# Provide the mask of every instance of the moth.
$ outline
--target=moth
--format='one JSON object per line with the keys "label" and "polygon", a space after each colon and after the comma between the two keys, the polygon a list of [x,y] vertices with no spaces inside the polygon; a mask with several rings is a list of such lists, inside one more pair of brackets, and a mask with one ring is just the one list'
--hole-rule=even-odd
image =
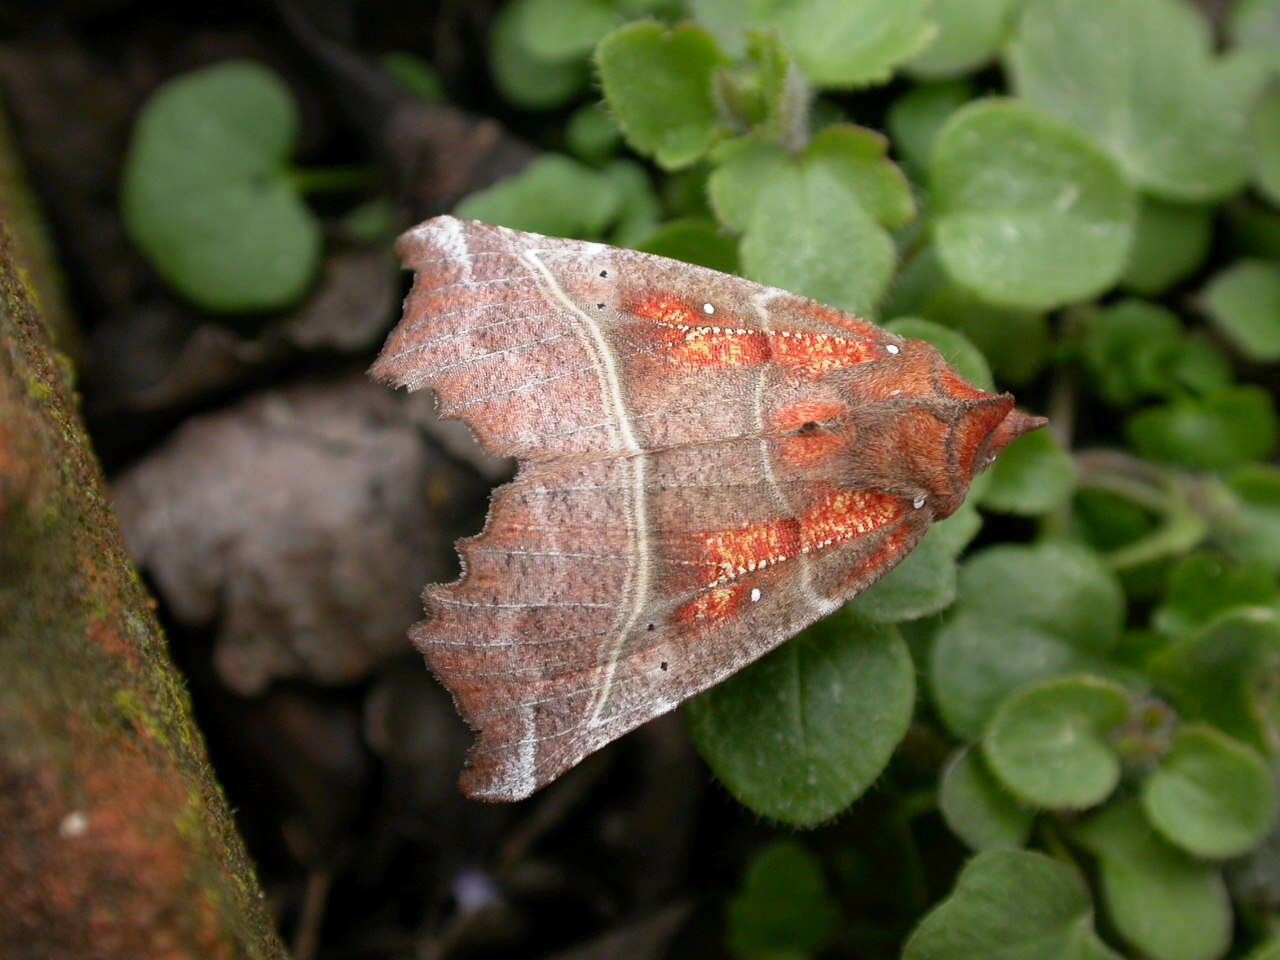
{"label": "moth", "polygon": [[457,582],[425,588],[426,617],[409,634],[478,736],[460,781],[464,794],[488,800],[522,799],[614,739],[721,681],[868,588],[901,561],[933,523],[961,506],[972,478],[1015,438],[1046,423],[1015,409],[1012,395],[983,393],[960,378],[933,347],[803,297],[664,257],[440,216],[401,235],[396,254],[416,274],[403,314],[370,372],[381,381],[411,390],[432,387],[442,416],[464,419],[487,450],[519,461],[515,480],[494,492],[483,532],[458,543],[463,573]]}

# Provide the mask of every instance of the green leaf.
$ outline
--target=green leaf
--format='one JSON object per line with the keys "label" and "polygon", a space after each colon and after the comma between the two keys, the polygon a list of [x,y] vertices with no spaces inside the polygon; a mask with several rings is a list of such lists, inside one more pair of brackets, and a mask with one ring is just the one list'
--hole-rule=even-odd
{"label": "green leaf", "polygon": [[585,238],[600,237],[619,211],[619,192],[608,176],[561,155],[549,154],[537,158],[523,170],[463,199],[453,211],[456,216],[548,235]]}
{"label": "green leaf", "polygon": [[1050,431],[1041,429],[1020,437],[1005,450],[990,469],[991,481],[980,500],[981,505],[994,511],[1035,516],[1051,511],[1069,500],[1075,488],[1077,472],[1073,459],[1058,443]]}
{"label": "green leaf", "polygon": [[713,75],[725,61],[710,34],[695,25],[686,24],[670,29],[650,20],[619,27],[600,41],[595,54],[604,96],[629,143],[637,152],[653,157],[663,169],[673,170],[692,165],[705,154],[722,130],[713,96]]}
{"label": "green leaf", "polygon": [[1094,930],[1093,912],[1087,889],[1076,871],[1043,854],[1026,851],[989,850],[974,856],[962,871],[951,895],[927,914],[905,944],[902,960],[1043,960],[1120,960],[1119,956],[1104,945]]}
{"label": "green leaf", "polygon": [[934,0],[928,11],[930,18],[939,26],[939,33],[928,47],[906,64],[909,72],[921,77],[946,77],[973,71],[989,61],[1000,51],[1011,29],[1014,12],[1022,0]]}
{"label": "green leaf", "polygon": [[1237,504],[1240,515],[1237,522],[1230,531],[1230,540],[1226,545],[1236,556],[1265,564],[1273,571],[1280,571],[1280,471],[1271,465],[1245,465],[1233,471],[1227,478],[1228,485],[1238,499]]}
{"label": "green leaf", "polygon": [[972,98],[972,86],[964,81],[950,81],[918,85],[899,98],[890,107],[887,120],[893,143],[908,164],[916,171],[927,171],[936,136],[950,116]]}
{"label": "green leaf", "polygon": [[1275,204],[1280,205],[1280,82],[1272,82],[1256,105],[1251,122],[1251,130],[1255,158],[1254,169],[1254,179],[1260,191]]}
{"label": "green leaf", "polygon": [[1161,688],[1168,692],[1183,718],[1189,721],[1204,721],[1272,756],[1280,752],[1280,705],[1274,692],[1280,684],[1280,616],[1275,609],[1257,607],[1229,610],[1193,636],[1168,647],[1152,658],[1148,669]]}
{"label": "green leaf", "polygon": [[1144,410],[1130,417],[1126,424],[1126,433],[1135,450],[1143,457],[1197,469],[1220,469],[1267,458],[1275,448],[1277,431],[1276,413],[1270,393],[1258,386],[1237,386],[1200,398],[1181,398],[1165,405]]}
{"label": "green leaf", "polygon": [[1245,956],[1244,960],[1280,960],[1280,937],[1273,937],[1260,944],[1253,950]]}
{"label": "green leaf", "polygon": [[805,957],[828,946],[834,937],[839,917],[839,906],[829,893],[820,863],[809,851],[793,840],[777,841],[755,855],[748,869],[742,891],[729,902],[727,912],[727,948],[732,955],[743,960],[779,960],[790,957]]}
{"label": "green leaf", "polygon": [[781,146],[752,138],[743,138],[725,144],[717,149],[715,158],[717,162],[707,181],[708,194],[711,206],[719,220],[731,229],[741,232],[747,229],[759,195],[770,182],[787,168],[788,156]]}
{"label": "green leaf", "polygon": [[1261,362],[1273,362],[1280,359],[1280,262],[1246,259],[1216,274],[1202,294],[1206,310],[1215,325],[1248,359]]}
{"label": "green leaf", "polygon": [[584,106],[575,111],[570,118],[565,132],[566,144],[570,152],[579,159],[589,163],[601,163],[613,156],[622,140],[622,134],[603,103],[595,102]]}
{"label": "green leaf", "polygon": [[1215,392],[1231,384],[1231,370],[1224,357],[1212,344],[1186,335],[1177,316],[1163,307],[1140,300],[1124,300],[1110,307],[1086,313],[1083,359],[1101,395],[1114,406],[1128,406],[1145,397],[1177,397],[1189,390],[1201,393]]}
{"label": "green leaf", "polygon": [[446,99],[443,85],[436,70],[424,59],[412,53],[401,51],[394,51],[384,54],[379,60],[379,66],[405,90],[424,102],[431,103],[442,103]]}
{"label": "green leaf", "polygon": [[962,568],[960,584],[961,600],[967,610],[989,614],[1006,622],[1043,629],[1083,649],[1106,654],[1114,645],[1124,621],[1124,597],[1113,574],[1092,551],[1066,541],[1046,541],[1033,546],[1004,544],[990,547],[974,555]]}
{"label": "green leaf", "polygon": [[1045,681],[1025,689],[1005,700],[993,715],[982,740],[983,756],[998,780],[1018,798],[1037,807],[1049,809],[1082,809],[1101,803],[1115,789],[1120,777],[1120,760],[1109,741],[1110,732],[1124,721],[1129,712],[1129,697],[1123,686],[1085,673]]}
{"label": "green leaf", "polygon": [[537,58],[524,46],[525,34],[524,20],[529,0],[514,0],[499,11],[494,20],[489,39],[489,62],[495,84],[505,99],[517,106],[532,110],[549,109],[563,105],[585,90],[589,84],[590,72],[586,59],[550,61]]}
{"label": "green leaf", "polygon": [[886,329],[901,336],[925,341],[936,348],[950,366],[966,381],[979,389],[990,392],[994,390],[994,383],[990,369],[984,356],[964,334],[935,322],[915,317],[901,317],[884,324]]}
{"label": "green leaf", "polygon": [[997,307],[983,300],[974,292],[949,278],[942,269],[933,245],[929,245],[917,254],[900,274],[882,311],[883,316],[911,315],[925,318],[961,332],[975,344],[987,359],[999,380],[1017,384],[1027,382],[1042,368],[1049,356],[1050,343],[1047,319],[1040,314]]}
{"label": "green leaf", "polygon": [[1272,572],[1261,563],[1235,564],[1213,553],[1199,551],[1181,558],[1170,571],[1165,601],[1153,614],[1152,622],[1157,629],[1171,636],[1184,637],[1193,634],[1218,615],[1233,607],[1270,605],[1280,599],[1280,594]]}
{"label": "green leaf", "polygon": [[1157,768],[1143,784],[1141,799],[1148,820],[1166,839],[1197,857],[1222,858],[1240,855],[1262,841],[1275,817],[1275,787],[1265,760],[1252,749],[1209,726],[1191,725],[1181,728]]}
{"label": "green leaf", "polygon": [[726,145],[717,151],[718,164],[707,182],[711,203],[721,221],[735,230],[749,230],[760,198],[778,178],[790,176],[826,175],[854,196],[864,212],[886,229],[898,229],[915,217],[915,207],[907,180],[899,168],[886,158],[888,140],[874,131],[844,123],[833,123],[815,135],[803,153],[789,164],[786,152],[777,145],[747,138]]}
{"label": "green leaf", "polygon": [[940,131],[932,155],[931,180],[935,211],[935,241],[944,267],[952,277],[994,303],[1025,309],[1047,309],[1098,294],[1118,280],[1127,260],[1136,214],[1135,195],[1109,158],[1078,133],[1045,114],[1017,101],[994,98],[976,101],[958,110]]}
{"label": "green leaf", "polygon": [[882,134],[866,128],[844,123],[832,123],[814,135],[803,155],[803,162],[809,167],[824,167],[853,191],[864,208],[878,223],[888,229],[899,229],[911,221],[917,212],[907,179],[901,171],[887,156],[889,142]]}
{"label": "green leaf", "polygon": [[916,619],[939,612],[949,606],[955,598],[957,574],[956,556],[976,533],[981,524],[981,519],[971,505],[966,505],[950,517],[934,525],[910,554],[878,582],[853,601],[853,609],[876,622],[889,623]]}
{"label": "green leaf", "polygon": [[928,0],[795,0],[786,4],[771,0],[692,0],[690,5],[696,18],[713,32],[729,55],[740,55],[745,47],[743,31],[748,28],[776,28],[812,83],[821,87],[852,88],[887,82],[894,68],[924,49],[937,30],[924,16]]}
{"label": "green leaf", "polygon": [[641,243],[636,244],[635,248],[647,252],[705,266],[727,273],[736,273],[738,268],[738,252],[736,239],[726,234],[711,220],[697,218],[686,218],[667,222],[662,225]]}
{"label": "green leaf", "polygon": [[1017,801],[993,776],[979,751],[970,745],[959,749],[953,753],[943,771],[939,791],[940,811],[949,828],[974,850],[1021,847],[1027,842],[1034,819],[1034,812]]}
{"label": "green leaf", "polygon": [[181,76],[160,86],[142,109],[131,137],[122,183],[123,219],[132,239],[165,281],[183,296],[206,309],[231,313],[278,309],[296,301],[307,291],[319,264],[322,242],[319,224],[291,182],[288,164],[298,133],[297,111],[289,90],[275,74],[253,62],[228,62]]}
{"label": "green leaf", "polygon": [[795,826],[814,826],[838,814],[866,790],[883,769],[910,722],[914,697],[914,670],[905,644],[895,627],[872,624],[845,608],[784,644],[779,649],[687,704],[686,711],[694,743],[722,783],[740,802],[760,814]]}
{"label": "green leaf", "polygon": [[1000,702],[1015,689],[1029,683],[1095,667],[1097,654],[1108,652],[1118,638],[1123,619],[1123,596],[1114,576],[1091,551],[1068,543],[1048,542],[1034,547],[1005,545],[992,547],[977,553],[961,567],[955,613],[936,635],[930,655],[929,679],[933,698],[947,726],[960,738],[976,738]]}
{"label": "green leaf", "polygon": [[1174,0],[1027,0],[1008,57],[1015,91],[1027,101],[1088,134],[1107,149],[1132,180],[1148,192],[1171,200],[1209,201],[1237,191],[1248,176],[1247,108],[1261,83],[1262,68],[1248,57],[1214,59],[1208,22],[1190,4]]}
{"label": "green leaf", "polygon": [[643,166],[632,160],[616,159],[603,169],[602,173],[613,185],[619,196],[618,212],[609,239],[616,246],[631,246],[652,235],[657,226],[661,210],[661,205],[656,195],[648,173]]}
{"label": "green leaf", "polygon": [[883,228],[868,214],[851,187],[823,164],[784,168],[760,193],[741,243],[742,267],[748,277],[758,282],[786,289],[859,315],[871,313],[891,278],[895,257],[893,242]]}
{"label": "green leaf", "polygon": [[1159,294],[1196,271],[1206,256],[1211,238],[1213,207],[1171,203],[1154,197],[1143,196],[1140,203],[1133,244],[1121,283],[1127,289],[1150,296]]}
{"label": "green leaf", "polygon": [[521,23],[521,44],[533,58],[547,62],[559,62],[587,56],[603,36],[618,24],[619,14],[607,0],[519,0],[523,5]]}
{"label": "green leaf", "polygon": [[1225,886],[1216,868],[1197,862],[1159,837],[1144,819],[1135,801],[1109,805],[1075,832],[1079,840],[1098,858],[1104,896],[1111,919],[1122,936],[1143,954],[1165,960],[1215,960],[1225,952],[1230,942],[1231,912]]}
{"label": "green leaf", "polygon": [[1260,52],[1263,62],[1280,63],[1280,4],[1273,0],[1235,0],[1228,9],[1227,28],[1233,44]]}

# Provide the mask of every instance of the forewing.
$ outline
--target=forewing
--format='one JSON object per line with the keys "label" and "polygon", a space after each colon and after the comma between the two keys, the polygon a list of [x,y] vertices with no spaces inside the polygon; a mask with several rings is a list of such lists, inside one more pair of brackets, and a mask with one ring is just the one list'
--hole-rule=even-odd
{"label": "forewing", "polygon": [[428,618],[412,634],[434,672],[452,692],[461,713],[480,734],[461,782],[468,795],[504,801],[524,797],[615,738],[722,680],[870,585],[912,548],[928,524],[928,512],[897,498],[843,491],[819,481],[806,487],[762,484],[758,466],[762,441],[753,438],[719,445],[714,455],[690,446],[625,458],[534,465],[495,494],[485,532],[460,545],[467,575],[455,584],[427,589]]}
{"label": "forewing", "polygon": [[434,387],[443,416],[465,418],[482,444],[499,455],[544,460],[571,454],[624,454],[754,434],[760,429],[757,407],[767,376],[771,389],[793,390],[830,369],[889,359],[902,341],[869,324],[806,299],[711,270],[647,254],[592,243],[548,237],[439,216],[404,234],[397,245],[399,257],[416,275],[402,321],[392,333],[371,372],[382,380],[412,389]]}

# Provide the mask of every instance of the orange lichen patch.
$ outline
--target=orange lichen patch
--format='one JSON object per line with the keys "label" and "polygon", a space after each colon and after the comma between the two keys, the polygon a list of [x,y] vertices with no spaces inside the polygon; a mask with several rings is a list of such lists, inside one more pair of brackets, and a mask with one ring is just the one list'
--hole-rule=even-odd
{"label": "orange lichen patch", "polygon": [[169,960],[223,960],[233,953],[217,909],[194,881],[192,871],[199,862],[177,824],[189,816],[191,800],[179,785],[176,772],[120,736],[107,743],[93,742],[83,726],[68,720],[69,741],[79,749],[70,756],[71,776],[60,776],[51,764],[34,768],[0,762],[0,779],[10,786],[0,793],[0,815],[5,823],[22,823],[22,830],[0,831],[0,888],[7,896],[0,917],[0,943],[22,944],[27,956],[74,956],[88,958],[154,957]]}
{"label": "orange lichen patch", "polygon": [[782,518],[749,525],[736,529],[708,532],[699,536],[694,564],[703,567],[703,581],[706,585],[717,586],[734,580],[745,574],[812,552],[849,541],[888,524],[902,515],[904,507],[900,499],[872,492],[831,490],[797,518]]}
{"label": "orange lichen patch", "polygon": [[855,316],[819,304],[815,304],[803,310],[809,315],[845,330],[859,337],[875,340],[881,336],[881,332],[871,324]]}
{"label": "orange lichen patch", "polygon": [[689,625],[719,623],[731,617],[743,601],[747,588],[742,585],[730,587],[714,587],[678,608],[672,616],[678,623]]}

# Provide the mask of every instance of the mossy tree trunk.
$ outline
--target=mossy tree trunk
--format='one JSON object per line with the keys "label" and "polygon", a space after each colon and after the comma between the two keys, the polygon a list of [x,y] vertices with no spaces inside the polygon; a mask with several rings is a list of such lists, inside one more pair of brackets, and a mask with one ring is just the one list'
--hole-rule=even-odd
{"label": "mossy tree trunk", "polygon": [[[0,205],[7,215],[0,236],[0,956],[30,958],[271,958],[284,956],[254,872],[211,768],[180,677],[170,661],[151,600],[126,554],[100,471],[78,413],[69,362],[57,350],[38,304],[50,299],[37,289],[47,272],[22,262],[30,232],[10,195]],[[0,189],[14,189],[12,177]]]}

